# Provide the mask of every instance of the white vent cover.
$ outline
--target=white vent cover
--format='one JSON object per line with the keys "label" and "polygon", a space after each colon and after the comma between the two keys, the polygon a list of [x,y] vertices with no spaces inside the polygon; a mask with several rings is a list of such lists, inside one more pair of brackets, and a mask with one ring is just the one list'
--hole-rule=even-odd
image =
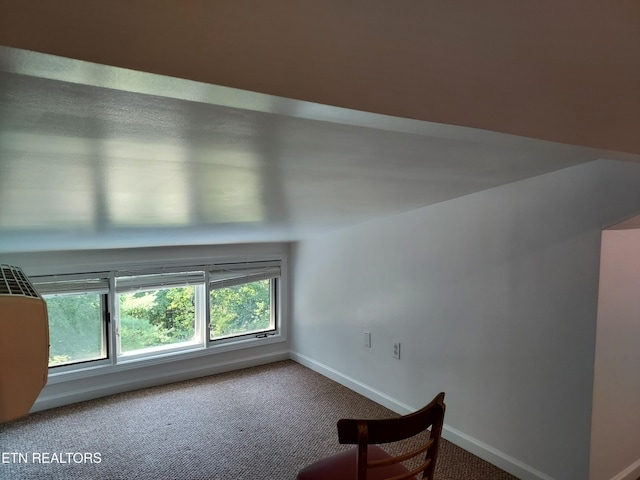
{"label": "white vent cover", "polygon": [[40,297],[29,280],[20,268],[2,264],[0,267],[0,295],[25,296],[27,297],[40,298]]}

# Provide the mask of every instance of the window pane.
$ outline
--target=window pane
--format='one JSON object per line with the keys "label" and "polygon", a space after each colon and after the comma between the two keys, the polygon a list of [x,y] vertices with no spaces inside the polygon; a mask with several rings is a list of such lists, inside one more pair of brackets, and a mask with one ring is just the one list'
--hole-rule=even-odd
{"label": "window pane", "polygon": [[165,288],[147,291],[119,294],[119,310],[120,326],[119,333],[121,353],[129,353],[153,347],[172,346],[180,343],[193,341],[195,337],[195,286],[186,286],[185,287]]}
{"label": "window pane", "polygon": [[106,358],[106,348],[104,348],[104,331],[102,317],[101,295],[94,293],[74,294],[54,296],[44,296],[47,305],[49,320],[50,346],[49,367],[53,366]]}
{"label": "window pane", "polygon": [[215,339],[270,330],[274,328],[271,319],[271,305],[270,280],[263,280],[245,284],[212,290],[210,294],[211,323],[210,334],[210,339]]}

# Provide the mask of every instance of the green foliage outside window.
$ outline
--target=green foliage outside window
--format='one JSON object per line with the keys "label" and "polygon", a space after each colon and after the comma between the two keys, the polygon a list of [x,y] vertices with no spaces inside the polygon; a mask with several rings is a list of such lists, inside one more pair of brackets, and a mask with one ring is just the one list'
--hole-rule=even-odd
{"label": "green foliage outside window", "polygon": [[[118,294],[120,320],[119,331],[121,351],[126,353],[146,348],[179,343],[192,340],[195,334],[195,286],[164,288],[151,291]],[[103,322],[102,301],[103,295],[94,293],[45,296],[49,313],[50,347],[49,366],[105,358],[107,349],[103,347],[105,327]],[[210,315],[211,321],[210,338],[214,339],[268,330],[271,322],[270,280],[263,280],[240,285],[210,290]]]}
{"label": "green foliage outside window", "polygon": [[49,320],[50,343],[49,366],[53,366],[68,363],[103,358],[103,332],[100,294],[74,294],[70,295],[51,296],[45,297]]}
{"label": "green foliage outside window", "polygon": [[236,286],[217,289],[211,291],[211,339],[246,333],[268,329],[270,322],[270,280],[263,280]]}
{"label": "green foliage outside window", "polygon": [[120,339],[122,352],[128,352],[139,349],[171,344],[192,340],[195,332],[195,306],[194,302],[195,286],[181,287],[123,294],[119,295],[120,307]]}

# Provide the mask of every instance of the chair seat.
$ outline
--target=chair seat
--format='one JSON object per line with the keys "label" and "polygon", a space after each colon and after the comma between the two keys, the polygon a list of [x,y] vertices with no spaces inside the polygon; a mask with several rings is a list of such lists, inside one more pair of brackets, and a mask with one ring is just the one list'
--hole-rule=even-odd
{"label": "chair seat", "polygon": [[[357,447],[335,455],[320,460],[306,467],[298,473],[297,480],[356,480],[356,469]],[[379,480],[407,473],[408,471],[402,464],[395,464],[385,467],[370,469],[368,472],[367,480]],[[390,458],[390,455],[381,448],[375,445],[370,445],[368,448],[368,461]]]}

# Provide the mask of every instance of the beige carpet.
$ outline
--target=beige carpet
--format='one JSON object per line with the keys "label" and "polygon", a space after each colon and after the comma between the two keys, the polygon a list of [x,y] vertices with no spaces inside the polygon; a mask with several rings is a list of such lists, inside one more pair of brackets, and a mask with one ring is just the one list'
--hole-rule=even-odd
{"label": "beige carpet", "polygon": [[[286,361],[165,386],[140,390],[37,413],[0,427],[0,480],[40,479],[81,480],[156,479],[254,479],[293,480],[299,469],[315,460],[345,448],[337,443],[335,422],[342,417],[378,418],[393,415],[391,411],[292,361]],[[499,480],[516,478],[444,440],[440,453],[436,480]]]}

